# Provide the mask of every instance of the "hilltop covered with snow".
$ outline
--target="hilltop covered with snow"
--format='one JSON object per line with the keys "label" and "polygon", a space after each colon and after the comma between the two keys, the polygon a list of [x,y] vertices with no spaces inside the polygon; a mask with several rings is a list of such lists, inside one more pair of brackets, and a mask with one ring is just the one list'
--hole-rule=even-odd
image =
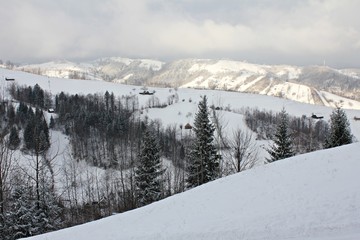
{"label": "hilltop covered with snow", "polygon": [[101,80],[117,82],[127,82],[133,84],[138,84],[153,76],[153,72],[159,71],[162,67],[164,63],[160,61],[149,59],[134,59],[115,57],[110,57],[108,58],[101,58],[93,61],[81,63],[77,63],[64,60],[53,61],[45,63],[39,64],[24,65],[17,68],[19,70],[37,74],[51,77],[80,79]]}
{"label": "hilltop covered with snow", "polygon": [[106,240],[129,239],[138,240],[143,239],[150,240],[171,239],[175,240],[196,239],[254,239],[261,240],[297,239],[322,240],[328,239],[337,240],[355,240],[360,238],[360,182],[356,180],[359,174],[360,166],[358,155],[360,144],[354,144],[298,156],[283,160],[247,171],[206,184],[191,190],[138,209],[75,227],[34,237],[28,239],[37,240],[64,240],[94,240],[101,239]]}
{"label": "hilltop covered with snow", "polygon": [[[149,59],[133,59],[117,57],[108,57],[82,63],[76,63],[63,60],[45,63],[20,66],[16,69],[29,72],[52,77],[100,80],[143,86],[192,88],[201,89],[212,89],[252,93],[279,97],[301,102],[329,106],[341,105],[342,107],[359,109],[360,75],[358,69],[335,69],[325,66],[308,66],[304,67],[285,65],[269,65],[255,64],[242,61],[203,59],[183,59],[167,63]],[[336,95],[337,101],[330,97],[329,93]]]}

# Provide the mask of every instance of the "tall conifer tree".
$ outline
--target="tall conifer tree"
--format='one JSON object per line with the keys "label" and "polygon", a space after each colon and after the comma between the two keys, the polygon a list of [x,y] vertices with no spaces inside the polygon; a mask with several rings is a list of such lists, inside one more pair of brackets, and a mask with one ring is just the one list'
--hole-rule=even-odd
{"label": "tall conifer tree", "polygon": [[19,145],[21,141],[19,137],[17,128],[14,126],[13,126],[10,131],[9,140],[9,148],[13,150],[18,148]]}
{"label": "tall conifer tree", "polygon": [[273,146],[269,149],[267,150],[270,155],[270,159],[266,159],[269,163],[275,161],[293,156],[294,156],[294,152],[293,149],[291,136],[288,129],[288,117],[286,112],[284,108],[280,113],[280,121],[278,125],[277,124],[277,129],[275,134],[274,137],[274,142]]}
{"label": "tall conifer tree", "polygon": [[143,206],[149,204],[153,202],[161,199],[162,195],[162,176],[164,172],[161,161],[160,156],[160,152],[158,144],[154,136],[147,127],[144,134],[141,148],[139,156],[139,160],[138,165],[135,170],[136,198],[139,206]]}
{"label": "tall conifer tree", "polygon": [[209,112],[207,104],[207,98],[205,95],[199,103],[198,107],[198,111],[195,116],[194,126],[193,129],[195,133],[195,139],[193,144],[187,157],[188,159],[188,163],[187,170],[188,174],[187,179],[187,187],[190,188],[198,186],[208,182],[214,180],[219,177],[219,164],[221,157],[217,152],[214,143],[214,134],[215,128],[211,122],[209,116]]}
{"label": "tall conifer tree", "polygon": [[24,134],[24,139],[25,145],[28,150],[34,150],[36,154],[42,153],[43,152],[47,150],[50,146],[50,142],[49,131],[47,123],[43,115],[42,110],[38,109],[36,109],[36,111],[34,115],[29,114],[26,127],[25,126]]}
{"label": "tall conifer tree", "polygon": [[325,144],[325,148],[330,148],[352,143],[352,136],[350,128],[350,125],[345,112],[344,110],[338,107],[334,109],[330,117],[330,132],[326,140]]}

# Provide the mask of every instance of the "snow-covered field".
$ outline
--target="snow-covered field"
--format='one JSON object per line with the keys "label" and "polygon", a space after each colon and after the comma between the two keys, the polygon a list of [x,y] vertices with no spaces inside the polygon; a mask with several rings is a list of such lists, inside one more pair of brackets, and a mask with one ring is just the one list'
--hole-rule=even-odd
{"label": "snow-covered field", "polygon": [[[359,142],[348,146],[298,156],[268,165],[258,167],[248,171],[215,181],[192,190],[169,198],[142,208],[76,227],[32,238],[38,240],[52,239],[89,240],[102,239],[106,240],[125,239],[268,239],[309,239],[313,240],[334,239],[360,239],[360,181],[357,180],[360,173]],[[164,108],[147,108],[142,113],[153,119],[159,119],[164,125],[193,123],[200,95],[207,95],[210,103],[230,110],[221,112],[226,123],[226,133],[231,134],[236,127],[245,128],[241,110],[247,107],[277,111],[285,108],[290,115],[310,117],[312,113],[324,116],[325,120],[329,119],[332,108],[328,107],[302,103],[270,96],[210,90],[197,90],[185,88],[174,89],[164,88],[149,88],[149,92],[156,90],[153,96],[140,95],[141,87],[124,85],[106,82],[63,79],[47,77],[0,69],[2,90],[10,85],[3,79],[12,76],[17,84],[34,86],[37,82],[43,89],[55,94],[62,91],[72,94],[80,94],[113,92],[115,96],[119,96],[132,94],[138,96],[140,106],[146,106],[151,98],[156,98],[162,103],[166,103],[173,94],[179,98],[177,102]],[[352,132],[356,138],[360,140],[360,122],[353,120],[355,116],[360,117],[360,110],[346,110]],[[66,136],[53,131],[53,139],[59,139],[62,153],[66,148]],[[61,164],[63,156],[59,156],[57,164]]]}
{"label": "snow-covered field", "polygon": [[360,239],[360,183],[359,179],[360,163],[358,155],[360,144],[356,143],[342,147],[305,154],[259,167],[206,184],[194,189],[168,198],[145,207],[75,227],[35,237],[28,238],[34,240],[94,240],[143,239],[150,240],[171,239],[176,240],[199,239],[260,239],[273,240],[285,239],[298,240],[302,239],[321,240],[329,239],[334,240],[355,240]]}

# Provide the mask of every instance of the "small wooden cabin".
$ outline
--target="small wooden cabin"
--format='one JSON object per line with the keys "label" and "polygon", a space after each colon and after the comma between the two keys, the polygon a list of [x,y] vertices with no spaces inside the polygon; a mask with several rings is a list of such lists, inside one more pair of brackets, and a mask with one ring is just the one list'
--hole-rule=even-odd
{"label": "small wooden cabin", "polygon": [[318,116],[314,114],[313,113],[311,117],[314,119],[323,119],[323,116]]}
{"label": "small wooden cabin", "polygon": [[139,93],[141,95],[153,95],[154,93],[155,92],[144,91]]}
{"label": "small wooden cabin", "polygon": [[193,128],[190,123],[188,123],[183,127],[186,129],[192,129]]}

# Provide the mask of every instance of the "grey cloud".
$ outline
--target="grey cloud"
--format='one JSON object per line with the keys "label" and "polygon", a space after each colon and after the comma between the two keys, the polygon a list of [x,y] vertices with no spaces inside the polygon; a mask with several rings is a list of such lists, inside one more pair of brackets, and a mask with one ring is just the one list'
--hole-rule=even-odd
{"label": "grey cloud", "polygon": [[0,20],[3,24],[0,34],[0,58],[18,61],[41,61],[59,58],[74,59],[88,59],[106,56],[145,57],[168,60],[185,57],[230,58],[272,64],[296,64],[300,65],[321,64],[324,58],[330,64],[337,67],[359,67],[360,45],[360,15],[356,12],[360,7],[360,2],[356,0],[346,0],[342,1],[332,0],[324,1],[320,0],[296,1],[281,0],[277,1],[243,0],[139,0],[135,1],[121,0],[80,0],[76,1],[66,0],[14,0],[3,2],[0,11]]}

